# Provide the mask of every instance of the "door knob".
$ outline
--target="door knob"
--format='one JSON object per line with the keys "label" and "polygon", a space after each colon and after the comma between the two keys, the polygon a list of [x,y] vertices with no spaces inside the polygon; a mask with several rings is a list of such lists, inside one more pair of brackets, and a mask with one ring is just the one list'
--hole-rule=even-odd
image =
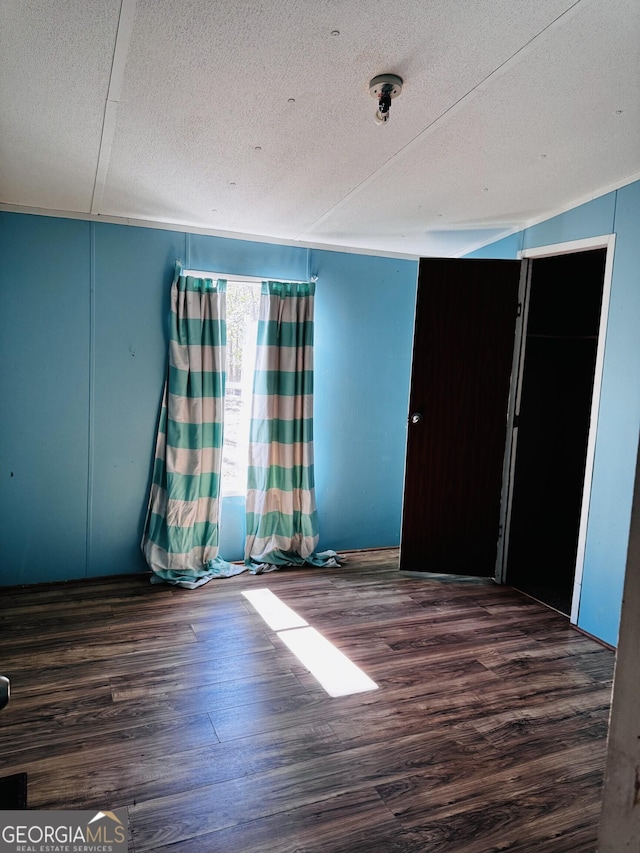
{"label": "door knob", "polygon": [[413,413],[411,416],[411,422],[414,424],[418,424],[422,422],[423,418],[422,414],[418,413]]}

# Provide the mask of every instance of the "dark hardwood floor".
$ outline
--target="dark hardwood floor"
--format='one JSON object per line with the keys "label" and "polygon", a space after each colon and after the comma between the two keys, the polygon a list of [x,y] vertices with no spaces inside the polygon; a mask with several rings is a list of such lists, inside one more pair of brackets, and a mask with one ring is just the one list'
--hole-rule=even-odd
{"label": "dark hardwood floor", "polygon": [[[29,808],[129,808],[131,850],[188,853],[359,853],[440,853],[541,852],[595,851],[614,653],[572,629],[565,618],[521,594],[486,580],[411,577],[397,573],[397,550],[352,554],[343,568],[298,570],[215,581],[194,592],[153,585],[145,575],[1,591],[0,596],[0,671],[12,679],[12,701],[0,715],[0,776],[27,771]],[[331,699],[256,613],[240,591],[268,587],[351,658],[380,686],[376,691]]]}

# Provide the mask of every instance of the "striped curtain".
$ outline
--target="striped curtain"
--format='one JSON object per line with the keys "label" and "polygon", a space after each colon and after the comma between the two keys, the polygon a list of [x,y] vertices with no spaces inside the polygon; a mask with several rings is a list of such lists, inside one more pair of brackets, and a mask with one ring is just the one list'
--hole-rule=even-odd
{"label": "striped curtain", "polygon": [[226,562],[218,556],[218,531],[224,412],[226,331],[225,314],[226,281],[182,276],[178,264],[171,291],[171,319],[168,373],[164,388],[147,517],[141,546],[147,562],[153,572],[152,582],[163,581],[189,588],[197,588],[212,578],[236,574],[246,569]]}
{"label": "striped curtain", "polygon": [[285,565],[338,565],[337,554],[332,551],[317,553],[318,527],[314,485],[313,442],[313,319],[315,284],[263,282],[260,307],[251,417],[246,522],[245,562],[255,574]]}

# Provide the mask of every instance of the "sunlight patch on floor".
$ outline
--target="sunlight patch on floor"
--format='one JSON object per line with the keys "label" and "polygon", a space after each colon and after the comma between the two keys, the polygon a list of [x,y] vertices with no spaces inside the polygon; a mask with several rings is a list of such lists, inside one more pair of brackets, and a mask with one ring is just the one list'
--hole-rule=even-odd
{"label": "sunlight patch on floor", "polygon": [[305,627],[277,633],[281,639],[318,681],[330,696],[335,697],[374,690],[378,687],[365,673],[330,642],[312,627]]}
{"label": "sunlight patch on floor", "polygon": [[256,590],[246,591],[241,593],[253,606],[272,630],[278,631],[305,626],[309,624],[280,599],[268,589],[260,589]]}
{"label": "sunlight patch on floor", "polygon": [[378,689],[378,685],[345,655],[268,589],[245,591],[241,594],[249,601],[269,626],[316,679],[331,697],[339,697]]}

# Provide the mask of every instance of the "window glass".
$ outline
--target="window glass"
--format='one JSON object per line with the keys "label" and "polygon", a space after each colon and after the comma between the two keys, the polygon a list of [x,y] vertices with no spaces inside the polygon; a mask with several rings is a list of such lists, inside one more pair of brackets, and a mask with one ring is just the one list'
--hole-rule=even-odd
{"label": "window glass", "polygon": [[228,282],[226,300],[227,336],[226,363],[227,378],[226,382],[223,460],[221,488],[221,496],[244,495],[246,491],[251,400],[255,359],[258,317],[261,287],[260,283],[240,282]]}

